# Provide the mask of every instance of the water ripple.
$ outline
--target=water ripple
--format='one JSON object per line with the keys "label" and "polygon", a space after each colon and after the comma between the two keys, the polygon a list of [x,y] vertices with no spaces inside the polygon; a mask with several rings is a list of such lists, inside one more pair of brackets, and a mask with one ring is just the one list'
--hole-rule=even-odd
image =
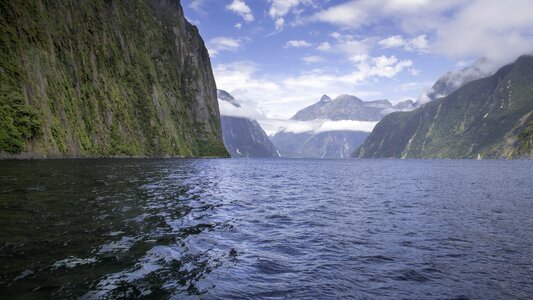
{"label": "water ripple", "polygon": [[498,161],[352,160],[65,160],[53,161],[0,162],[0,266],[0,298],[84,298],[88,299],[125,298],[176,298],[199,297],[208,299],[243,298],[263,299],[314,298],[527,299],[533,294],[533,218],[533,191],[528,183],[533,181],[533,161]]}

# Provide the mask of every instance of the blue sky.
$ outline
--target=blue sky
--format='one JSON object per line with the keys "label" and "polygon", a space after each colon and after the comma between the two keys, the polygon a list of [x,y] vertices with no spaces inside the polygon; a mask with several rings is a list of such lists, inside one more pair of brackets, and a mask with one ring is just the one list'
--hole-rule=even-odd
{"label": "blue sky", "polygon": [[496,65],[512,61],[519,55],[533,50],[533,2],[529,0],[453,0],[441,1],[419,0],[189,0],[183,0],[182,5],[189,21],[197,26],[208,47],[218,88],[227,90],[250,110],[260,122],[264,119],[287,119],[299,110],[319,100],[324,93],[334,98],[341,94],[352,94],[364,100],[387,99],[396,102],[407,99],[415,99],[445,72],[463,67],[481,57],[486,57]]}

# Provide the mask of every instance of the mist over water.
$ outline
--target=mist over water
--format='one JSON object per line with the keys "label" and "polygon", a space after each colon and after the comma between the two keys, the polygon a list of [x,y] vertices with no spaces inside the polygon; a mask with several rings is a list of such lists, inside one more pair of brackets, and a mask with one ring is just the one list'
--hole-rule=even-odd
{"label": "mist over water", "polygon": [[533,294],[533,161],[412,160],[228,160],[156,160],[102,159],[98,160],[0,161],[0,298],[80,298],[93,299],[127,297],[180,298],[199,295],[203,298],[317,298],[526,299]]}

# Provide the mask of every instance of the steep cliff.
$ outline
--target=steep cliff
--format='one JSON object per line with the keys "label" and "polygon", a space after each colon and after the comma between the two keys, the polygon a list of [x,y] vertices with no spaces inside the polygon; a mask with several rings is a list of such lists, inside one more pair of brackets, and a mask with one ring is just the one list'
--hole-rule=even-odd
{"label": "steep cliff", "polygon": [[533,56],[522,56],[517,61],[498,70],[494,75],[467,83],[446,97],[430,102],[411,112],[398,112],[388,115],[378,123],[370,135],[354,155],[367,158],[384,157],[409,158],[509,158],[526,157],[533,158]]}
{"label": "steep cliff", "polygon": [[197,29],[186,21],[179,0],[84,1],[66,0],[44,1],[4,0],[0,5],[0,157],[82,157],[107,156],[227,156],[222,140],[215,84],[207,51]]}

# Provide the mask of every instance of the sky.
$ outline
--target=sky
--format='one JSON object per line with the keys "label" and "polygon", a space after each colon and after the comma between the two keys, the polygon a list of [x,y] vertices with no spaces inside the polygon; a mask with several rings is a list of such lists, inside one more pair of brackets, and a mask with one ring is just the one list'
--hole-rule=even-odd
{"label": "sky", "polygon": [[387,99],[394,103],[408,99],[415,100],[446,72],[462,68],[483,57],[499,66],[513,61],[519,55],[533,52],[533,0],[448,0],[444,1],[418,0],[182,0],[186,18],[199,29],[209,51],[217,86],[233,95],[243,106],[244,115],[258,120],[267,133],[271,133],[299,110],[316,102],[325,94],[333,98],[342,94],[354,95],[364,100]]}

